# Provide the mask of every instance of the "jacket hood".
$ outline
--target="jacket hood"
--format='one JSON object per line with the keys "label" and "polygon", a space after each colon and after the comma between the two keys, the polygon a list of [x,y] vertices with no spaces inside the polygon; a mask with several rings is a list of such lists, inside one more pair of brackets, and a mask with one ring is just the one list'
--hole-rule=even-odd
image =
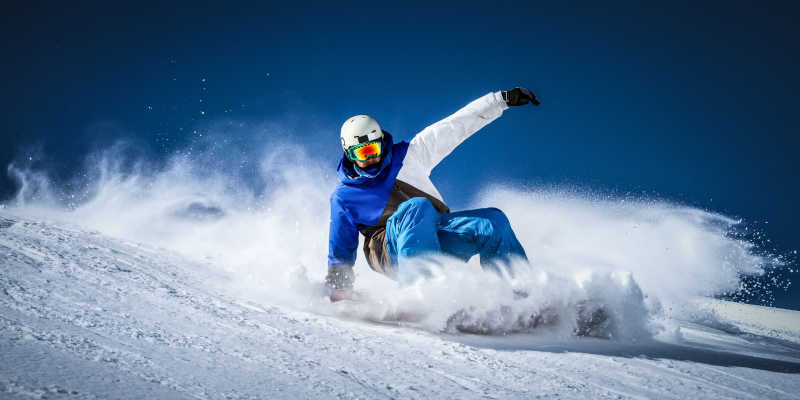
{"label": "jacket hood", "polygon": [[348,159],[344,151],[337,167],[337,174],[341,183],[349,185],[362,185],[369,184],[372,179],[380,176],[388,171],[388,166],[391,165],[392,158],[393,138],[388,132],[383,131],[383,135],[382,148],[383,152],[382,157],[378,171],[370,174],[356,166],[352,161]]}

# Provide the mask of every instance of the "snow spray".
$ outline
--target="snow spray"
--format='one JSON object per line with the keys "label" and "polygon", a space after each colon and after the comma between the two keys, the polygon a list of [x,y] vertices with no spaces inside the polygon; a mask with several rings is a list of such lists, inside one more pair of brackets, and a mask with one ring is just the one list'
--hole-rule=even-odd
{"label": "snow spray", "polygon": [[[368,295],[376,306],[368,311],[379,316],[400,312],[422,314],[419,326],[436,331],[447,330],[454,314],[467,309],[487,333],[514,332],[522,319],[533,325],[542,322],[552,334],[567,335],[576,328],[571,322],[584,304],[601,305],[615,316],[614,338],[638,338],[658,333],[653,321],[692,318],[698,309],[691,302],[740,290],[741,276],[762,274],[767,260],[753,252],[753,244],[727,234],[739,221],[715,213],[661,201],[596,196],[586,191],[559,189],[518,190],[492,185],[475,198],[470,207],[497,207],[506,212],[530,259],[530,265],[516,265],[514,278],[502,277],[481,270],[476,256],[466,264],[443,258],[432,277],[404,287],[370,270],[360,253],[356,266],[356,289]],[[248,180],[234,173],[229,161],[220,162],[215,152],[180,152],[159,167],[127,158],[116,147],[90,157],[82,178],[65,189],[51,182],[44,173],[11,165],[8,172],[19,181],[19,195],[7,205],[7,211],[31,217],[56,219],[112,236],[167,249],[211,265],[225,277],[208,282],[216,288],[225,290],[245,301],[281,305],[330,314],[331,306],[320,289],[326,270],[330,194],[337,183],[333,167],[304,153],[303,149],[290,144],[272,145],[257,157]],[[294,155],[289,169],[283,156],[289,152]]]}

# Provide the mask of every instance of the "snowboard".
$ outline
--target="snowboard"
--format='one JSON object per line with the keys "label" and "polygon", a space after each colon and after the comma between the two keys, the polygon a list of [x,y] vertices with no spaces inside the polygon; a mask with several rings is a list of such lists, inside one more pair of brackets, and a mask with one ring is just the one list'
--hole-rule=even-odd
{"label": "snowboard", "polygon": [[[501,306],[496,309],[479,311],[469,308],[460,310],[448,318],[445,331],[452,332],[486,335],[504,335],[522,333],[534,333],[538,330],[569,322],[564,320],[565,316],[556,309],[546,307],[542,309],[529,312],[522,312],[518,309],[514,310],[511,306]],[[607,339],[611,339],[613,335],[613,320],[608,310],[601,304],[588,301],[584,301],[576,304],[574,327],[572,331],[573,335],[579,337],[589,337]]]}
{"label": "snowboard", "polygon": [[[448,317],[442,332],[452,334],[503,335],[522,333],[534,333],[539,330],[554,326],[560,323],[567,323],[564,316],[555,309],[546,307],[542,309],[529,312],[522,312],[510,306],[500,306],[496,309],[478,310],[473,307],[462,308]],[[346,318],[355,319],[377,324],[414,327],[427,316],[421,311],[399,310],[365,296],[355,299],[340,300],[333,304],[337,314]],[[611,339],[613,335],[613,319],[611,314],[603,304],[587,300],[575,304],[573,335],[577,337],[588,337],[606,339]]]}

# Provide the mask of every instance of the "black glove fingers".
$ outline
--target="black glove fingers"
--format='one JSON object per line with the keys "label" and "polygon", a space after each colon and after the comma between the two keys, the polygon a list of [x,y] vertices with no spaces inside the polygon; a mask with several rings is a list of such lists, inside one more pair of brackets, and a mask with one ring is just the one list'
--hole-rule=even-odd
{"label": "black glove fingers", "polygon": [[516,87],[514,89],[507,91],[502,92],[504,98],[509,106],[519,106],[524,105],[530,103],[537,106],[541,103],[539,101],[536,97],[535,94],[526,88]]}
{"label": "black glove fingers", "polygon": [[539,106],[540,105],[540,101],[536,98],[535,94],[531,93],[531,101],[530,99],[531,104],[535,106]]}
{"label": "black glove fingers", "polygon": [[528,99],[532,105],[534,105],[538,106],[540,103],[533,92],[526,88],[520,88],[523,93],[528,97]]}

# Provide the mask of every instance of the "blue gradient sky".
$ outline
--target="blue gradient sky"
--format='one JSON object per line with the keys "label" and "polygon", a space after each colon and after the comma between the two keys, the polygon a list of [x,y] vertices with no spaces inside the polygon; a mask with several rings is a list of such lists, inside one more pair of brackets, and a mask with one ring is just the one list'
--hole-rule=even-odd
{"label": "blue gradient sky", "polygon": [[[289,6],[285,4],[182,6],[35,5],[5,9],[0,18],[2,62],[0,165],[36,155],[37,165],[65,178],[77,173],[87,152],[131,137],[150,151],[153,158],[164,157],[194,139],[192,132],[220,120],[269,121],[290,128],[288,139],[310,138],[314,152],[334,165],[339,153],[337,133],[340,123],[351,114],[370,113],[399,138],[405,138],[486,92],[524,84],[536,92],[544,105],[511,110],[465,144],[434,172],[434,178],[454,209],[469,203],[478,182],[511,182],[521,185],[573,185],[620,194],[645,194],[743,218],[771,239],[765,248],[785,255],[800,247],[798,224],[798,112],[800,36],[798,3],[670,3],[669,7],[642,6],[637,2],[581,6],[534,6],[521,2],[400,6]],[[800,308],[800,292],[780,294],[777,305]],[[5,175],[0,178],[0,198],[10,198],[16,187]]]}

